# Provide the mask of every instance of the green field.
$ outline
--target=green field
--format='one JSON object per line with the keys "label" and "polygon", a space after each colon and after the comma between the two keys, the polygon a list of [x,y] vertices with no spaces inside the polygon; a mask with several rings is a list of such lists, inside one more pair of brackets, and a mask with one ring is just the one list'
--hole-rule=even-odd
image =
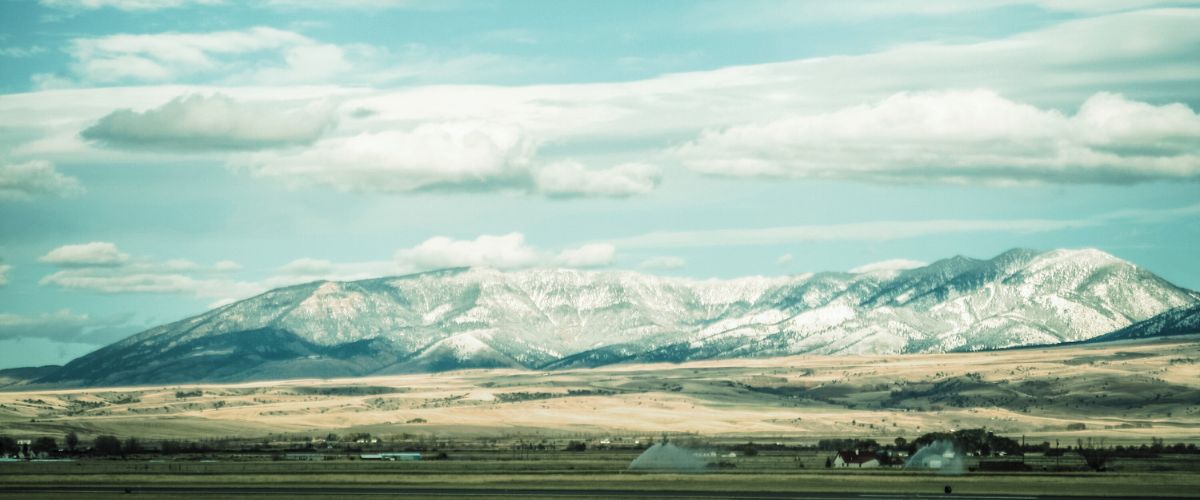
{"label": "green field", "polygon": [[493,490],[500,489],[682,491],[717,492],[784,492],[938,493],[949,484],[957,494],[1026,494],[1081,496],[1150,496],[1167,497],[1200,496],[1200,455],[1161,455],[1155,458],[1113,461],[1108,472],[1087,472],[1078,456],[1050,457],[1027,457],[1023,459],[1036,471],[1025,473],[995,473],[969,472],[957,476],[895,468],[868,470],[826,469],[823,463],[830,453],[778,451],[762,452],[756,456],[722,459],[727,467],[693,474],[632,472],[626,467],[640,450],[551,451],[530,453],[495,450],[450,449],[446,460],[411,462],[374,462],[345,458],[312,462],[263,459],[255,455],[221,454],[217,461],[201,461],[202,456],[171,460],[83,460],[67,462],[34,462],[0,463],[0,481],[6,486],[100,486],[135,489],[148,486],[202,486],[215,488],[252,487],[312,488],[315,493],[326,487],[351,488],[437,488]]}

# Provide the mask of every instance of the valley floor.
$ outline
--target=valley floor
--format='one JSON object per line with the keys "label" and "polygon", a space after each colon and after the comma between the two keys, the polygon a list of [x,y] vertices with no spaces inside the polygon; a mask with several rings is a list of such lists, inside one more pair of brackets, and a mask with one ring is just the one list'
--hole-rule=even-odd
{"label": "valley floor", "polygon": [[626,439],[669,433],[711,436],[769,436],[810,443],[825,437],[871,437],[886,443],[899,436],[913,437],[928,432],[977,427],[1030,442],[1061,440],[1064,446],[1083,438],[1103,439],[1110,444],[1149,442],[1153,437],[1172,442],[1200,442],[1200,336],[975,353],[887,356],[810,356],[702,361],[679,364],[629,365],[547,372],[485,370],[334,380],[293,380],[231,384],[17,391],[0,393],[0,434],[59,437],[72,429],[86,439],[105,433],[149,440],[279,436],[323,436],[329,432],[363,432],[378,436],[475,437],[516,435]]}
{"label": "valley floor", "polygon": [[501,452],[488,456],[451,450],[449,459],[432,462],[369,462],[345,460],[318,462],[244,461],[231,456],[219,461],[159,461],[85,460],[77,462],[0,463],[0,495],[24,498],[100,498],[124,495],[126,488],[141,498],[173,498],[203,494],[209,498],[234,498],[255,496],[356,497],[371,495],[426,497],[517,498],[871,498],[930,498],[944,495],[944,487],[951,486],[955,498],[1006,499],[1119,497],[1123,498],[1172,498],[1200,496],[1200,455],[1170,456],[1114,462],[1111,472],[1042,471],[1042,466],[1073,468],[1075,459],[1025,458],[1036,470],[1032,472],[949,475],[893,469],[853,470],[822,468],[825,452],[770,452],[731,460],[735,467],[690,474],[632,472],[624,469],[638,450],[513,455]]}

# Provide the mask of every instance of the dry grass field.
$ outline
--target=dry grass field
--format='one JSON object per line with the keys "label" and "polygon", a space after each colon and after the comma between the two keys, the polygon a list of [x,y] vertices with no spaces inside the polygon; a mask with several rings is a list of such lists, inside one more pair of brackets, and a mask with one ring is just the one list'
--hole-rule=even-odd
{"label": "dry grass field", "polygon": [[1165,340],[1065,346],[992,352],[902,356],[798,357],[704,361],[680,364],[622,365],[594,369],[545,372],[486,370],[334,380],[290,380],[238,384],[44,390],[0,393],[0,426],[5,434],[61,436],[72,429],[85,438],[101,434],[135,435],[145,439],[194,439],[210,437],[256,437],[282,433],[321,436],[328,432],[368,432],[374,435],[494,436],[499,435],[652,435],[663,432],[721,436],[782,436],[811,442],[824,437],[871,437],[882,440],[934,431],[979,427],[1032,442],[1060,439],[1065,444],[1082,437],[1103,438],[1110,444],[1147,442],[1154,436],[1170,442],[1200,442],[1200,337],[1190,336]]}

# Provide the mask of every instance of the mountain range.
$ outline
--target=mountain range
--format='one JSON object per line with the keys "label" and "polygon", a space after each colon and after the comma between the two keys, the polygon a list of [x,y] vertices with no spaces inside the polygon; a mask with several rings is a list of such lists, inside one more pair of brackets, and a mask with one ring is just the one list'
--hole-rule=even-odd
{"label": "mountain range", "polygon": [[1133,264],[1095,249],[1038,251],[1015,249],[985,260],[957,256],[916,268],[711,280],[660,277],[636,273],[545,269],[506,272],[480,268],[462,268],[350,282],[321,281],[281,288],[137,334],[60,366],[36,370],[35,384],[94,386],[350,376],[479,368],[561,369],[623,363],[813,354],[883,354],[970,351],[1116,338],[1196,331],[1200,294],[1174,285]]}

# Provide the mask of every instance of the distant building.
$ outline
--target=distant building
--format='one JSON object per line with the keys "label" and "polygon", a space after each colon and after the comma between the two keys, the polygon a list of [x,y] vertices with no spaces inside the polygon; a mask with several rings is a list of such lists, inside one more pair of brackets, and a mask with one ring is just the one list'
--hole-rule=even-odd
{"label": "distant building", "polygon": [[300,461],[320,461],[324,460],[324,455],[319,453],[288,453],[283,457],[287,460]]}
{"label": "distant building", "polygon": [[360,459],[365,460],[398,461],[417,461],[421,460],[421,454],[413,452],[386,452],[388,453],[366,454],[360,455]]}
{"label": "distant building", "polygon": [[852,451],[839,451],[832,462],[832,466],[838,468],[878,468],[881,464],[881,460],[875,453],[869,452],[862,452],[857,449]]}

